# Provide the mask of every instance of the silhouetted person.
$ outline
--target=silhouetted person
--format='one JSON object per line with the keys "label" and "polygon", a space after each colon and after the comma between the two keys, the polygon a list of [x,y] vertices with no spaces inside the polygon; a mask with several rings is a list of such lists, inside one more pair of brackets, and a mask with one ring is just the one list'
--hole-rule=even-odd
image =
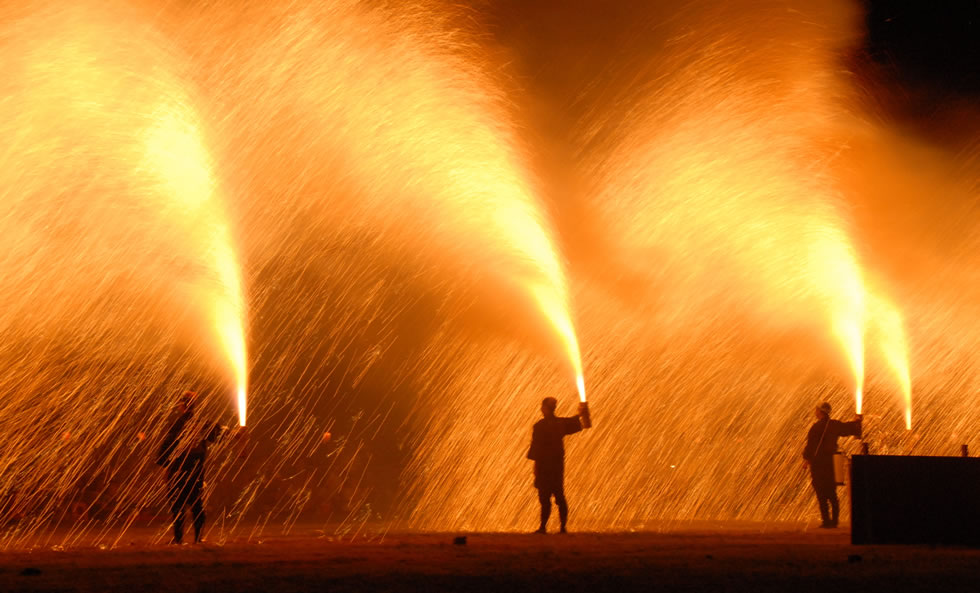
{"label": "silhouetted person", "polygon": [[814,410],[817,420],[809,430],[803,456],[809,465],[812,486],[817,498],[822,520],[821,528],[834,528],[838,526],[839,510],[839,502],[837,494],[837,484],[834,472],[833,457],[838,450],[838,438],[844,436],[861,437],[862,419],[859,414],[853,422],[842,422],[830,418],[831,404],[824,402]]}
{"label": "silhouetted person", "polygon": [[205,519],[203,495],[205,462],[208,447],[222,436],[224,429],[215,422],[198,423],[193,419],[197,395],[187,390],[181,397],[177,415],[171,424],[160,446],[157,463],[167,469],[167,498],[173,518],[174,543],[182,544],[185,507],[190,506],[192,514],[195,544],[201,540]]}
{"label": "silhouetted person", "polygon": [[581,431],[583,427],[578,416],[570,417],[556,417],[555,412],[558,401],[552,397],[547,397],[542,401],[541,410],[544,417],[533,426],[532,440],[527,458],[534,461],[534,484],[537,489],[541,507],[540,526],[536,533],[547,533],[546,527],[551,511],[551,497],[553,496],[558,507],[560,519],[560,533],[566,533],[568,514],[568,506],[564,491],[564,454],[563,437]]}

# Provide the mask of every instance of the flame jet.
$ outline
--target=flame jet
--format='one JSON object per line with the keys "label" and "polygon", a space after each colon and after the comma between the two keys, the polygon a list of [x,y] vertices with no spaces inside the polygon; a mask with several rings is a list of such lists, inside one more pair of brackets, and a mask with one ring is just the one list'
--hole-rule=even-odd
{"label": "flame jet", "polygon": [[889,371],[893,376],[900,393],[906,430],[910,430],[912,423],[912,392],[907,341],[902,316],[899,310],[891,303],[879,296],[874,296],[869,302],[869,320],[879,348]]}
{"label": "flame jet", "polygon": [[[459,20],[412,2],[250,3],[233,9],[221,3],[139,1],[102,10],[5,9],[0,35],[3,50],[0,249],[0,361],[1,488],[25,493],[0,511],[15,527],[0,534],[0,546],[113,540],[112,530],[159,499],[149,470],[162,394],[214,364],[215,344],[198,344],[215,317],[186,298],[194,286],[221,286],[220,274],[202,258],[215,235],[190,233],[212,223],[178,224],[162,212],[208,214],[173,198],[162,166],[150,167],[145,153],[153,135],[197,137],[205,145],[249,270],[251,391],[265,395],[249,409],[249,423],[263,431],[247,461],[215,451],[212,474],[243,524],[228,524],[227,533],[287,530],[298,518],[337,519],[317,502],[344,498],[343,517],[366,498],[386,517],[391,493],[405,504],[394,517],[421,529],[530,529],[534,517],[525,455],[533,394],[553,392],[568,374],[497,323],[527,311],[540,323],[532,286],[544,285],[547,300],[556,294],[542,273],[497,237],[489,206],[475,207],[476,221],[458,215],[480,186],[473,173],[482,162],[526,164],[515,129],[543,133],[542,152],[567,145],[573,153],[552,172],[541,166],[545,192],[521,170],[503,177],[524,180],[530,194],[562,196],[549,204],[571,265],[565,267],[589,376],[589,394],[610,427],[568,447],[574,528],[642,529],[690,519],[800,521],[812,514],[811,494],[799,475],[798,449],[815,400],[848,407],[863,338],[869,385],[895,376],[880,352],[873,295],[852,292],[851,254],[860,252],[863,276],[899,287],[922,439],[885,421],[874,428],[875,450],[949,455],[980,425],[978,343],[977,120],[956,121],[968,143],[960,153],[915,143],[874,116],[873,126],[854,120],[840,56],[854,49],[847,2],[611,2],[582,0],[580,12],[554,10],[559,1],[484,3]],[[507,32],[503,55],[457,31],[495,5],[543,12]],[[92,501],[110,506],[103,531],[86,518],[69,531],[43,532],[62,517],[68,495]],[[529,65],[512,102],[544,107],[515,126],[511,101],[490,73]],[[375,446],[389,452],[395,441],[410,459],[397,492],[390,488],[401,468],[376,463]],[[474,304],[502,297],[507,314],[491,317]],[[165,20],[173,39],[161,39],[148,23]],[[183,49],[177,73],[169,42]],[[281,488],[284,474],[303,488]]]}
{"label": "flame jet", "polygon": [[[338,0],[326,3],[296,2],[221,9],[217,4],[206,7],[183,34],[204,64],[200,86],[216,89],[215,119],[231,127],[219,127],[234,168],[251,172],[239,179],[242,208],[263,225],[245,233],[272,244],[287,240],[297,226],[314,227],[332,238],[358,234],[374,238],[385,250],[384,257],[421,261],[419,267],[458,273],[461,283],[474,280],[490,293],[507,286],[544,319],[571,372],[571,381],[585,399],[580,351],[569,309],[566,281],[550,223],[537,198],[534,182],[508,104],[482,50],[452,23],[456,9],[438,1],[379,6],[351,0]],[[301,221],[275,212],[277,203],[290,204],[295,212],[310,213]],[[264,178],[292,180],[290,184],[266,187]],[[252,245],[257,261],[272,251]],[[495,303],[499,294],[484,300]]]}
{"label": "flame jet", "polygon": [[856,413],[862,414],[865,376],[865,365],[866,291],[856,256],[849,240],[840,228],[829,227],[825,236],[820,236],[812,249],[809,265],[816,290],[826,290],[824,297],[829,316],[831,332],[839,342],[853,377]]}
{"label": "flame jet", "polygon": [[[849,398],[863,394],[866,290],[851,225],[847,191],[837,178],[835,157],[852,121],[843,104],[847,84],[839,76],[836,54],[856,40],[857,12],[843,3],[790,11],[780,4],[689,2],[624,6],[613,12],[602,2],[582,2],[582,14],[558,19],[543,9],[531,29],[545,39],[563,39],[558,49],[536,40],[521,40],[543,54],[536,66],[543,73],[550,62],[562,63],[561,73],[541,83],[570,146],[569,167],[581,184],[574,193],[581,203],[566,235],[591,239],[591,252],[569,257],[592,396],[615,431],[592,435],[587,452],[571,450],[569,489],[584,508],[582,522],[592,528],[629,527],[648,519],[798,516],[807,492],[794,496],[764,463],[783,458],[794,437],[787,431],[763,453],[747,445],[793,417],[805,422],[815,399],[839,392],[838,381],[848,385]],[[467,362],[431,387],[432,397],[451,395],[454,405],[428,421],[439,438],[419,440],[409,475],[419,475],[406,516],[419,528],[524,529],[522,466],[524,444],[512,436],[526,431],[526,410],[498,410],[490,443],[467,440],[467,429],[485,413],[472,386],[502,382],[499,397],[544,389],[551,377],[511,350],[453,344],[451,350],[465,352]],[[579,25],[597,36],[581,46],[605,49],[576,53],[565,37]],[[590,14],[609,16],[623,31],[589,25]],[[482,507],[481,491],[500,493],[491,512]]]}
{"label": "flame jet", "polygon": [[215,186],[210,170],[209,159],[197,130],[190,121],[189,107],[181,105],[165,105],[152,114],[153,123],[145,133],[146,157],[145,167],[156,174],[165,186],[164,194],[172,197],[175,209],[167,213],[175,222],[196,221],[202,224],[188,230],[205,266],[212,269],[212,282],[198,282],[190,287],[192,299],[209,304],[211,320],[219,342],[231,367],[236,387],[236,403],[240,425],[245,427],[247,410],[246,394],[247,380],[247,359],[244,333],[245,307],[240,273],[225,215],[215,197]]}
{"label": "flame jet", "polygon": [[[191,92],[181,77],[183,61],[140,10],[129,3],[101,2],[51,3],[4,3],[0,39],[6,74],[0,82],[0,128],[6,140],[0,154],[0,239],[4,279],[0,332],[4,339],[2,385],[9,396],[0,401],[0,441],[8,460],[22,460],[0,466],[2,488],[19,483],[18,507],[32,518],[21,524],[27,534],[53,517],[65,515],[58,503],[101,478],[114,479],[134,468],[126,462],[152,445],[131,450],[129,436],[156,424],[159,414],[169,413],[170,396],[184,378],[210,377],[216,359],[227,358],[239,389],[245,387],[242,290],[229,226],[218,194]],[[113,504],[149,497],[157,482],[127,476]]]}

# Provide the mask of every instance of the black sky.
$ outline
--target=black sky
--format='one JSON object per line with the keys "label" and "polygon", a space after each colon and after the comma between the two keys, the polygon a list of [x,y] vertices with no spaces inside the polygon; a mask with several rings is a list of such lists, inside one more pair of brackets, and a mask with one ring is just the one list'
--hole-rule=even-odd
{"label": "black sky", "polygon": [[892,70],[895,80],[910,87],[923,86],[972,95],[980,93],[980,0],[867,0],[868,53],[878,63]]}

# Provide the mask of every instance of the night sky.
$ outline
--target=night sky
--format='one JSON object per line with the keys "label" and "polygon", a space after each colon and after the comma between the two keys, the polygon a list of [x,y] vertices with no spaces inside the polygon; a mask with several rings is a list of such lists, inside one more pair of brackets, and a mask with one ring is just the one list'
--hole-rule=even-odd
{"label": "night sky", "polygon": [[870,0],[867,4],[868,50],[874,61],[893,71],[896,80],[910,86],[925,86],[952,92],[973,95],[980,93],[980,0],[945,0],[937,3],[918,0]]}

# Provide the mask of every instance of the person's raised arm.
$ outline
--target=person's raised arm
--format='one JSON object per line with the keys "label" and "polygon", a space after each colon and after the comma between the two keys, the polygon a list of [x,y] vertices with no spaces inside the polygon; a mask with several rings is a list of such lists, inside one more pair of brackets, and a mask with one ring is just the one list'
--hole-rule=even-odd
{"label": "person's raised arm", "polygon": [[563,431],[565,435],[575,434],[583,429],[583,425],[580,416],[572,416],[574,417],[563,418]]}
{"label": "person's raised arm", "polygon": [[229,427],[221,425],[217,422],[213,422],[205,435],[205,440],[210,443],[214,443],[220,440],[222,440],[226,433],[229,432]]}
{"label": "person's raised arm", "polygon": [[858,414],[853,421],[842,423],[844,430],[841,436],[852,436],[858,438],[862,438],[862,427],[863,415]]}

